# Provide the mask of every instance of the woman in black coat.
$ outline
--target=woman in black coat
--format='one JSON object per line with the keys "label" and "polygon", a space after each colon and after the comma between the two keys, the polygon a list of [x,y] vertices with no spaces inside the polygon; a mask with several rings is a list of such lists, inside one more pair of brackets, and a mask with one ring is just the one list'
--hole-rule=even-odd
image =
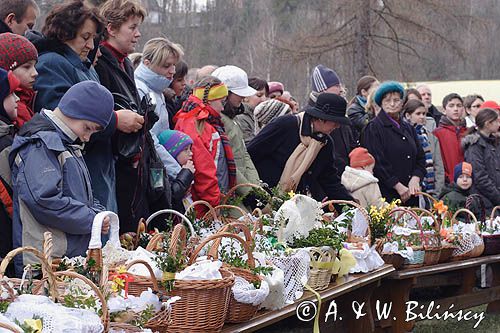
{"label": "woman in black coat", "polygon": [[334,94],[324,93],[319,96],[315,107],[307,107],[303,115],[290,115],[278,117],[261,130],[255,138],[248,144],[248,151],[263,181],[272,187],[278,185],[289,158],[301,142],[300,135],[320,141],[324,144],[310,166],[302,175],[296,187],[296,191],[310,195],[318,201],[325,199],[335,199],[354,200],[340,182],[340,178],[334,165],[333,144],[328,138],[328,134],[341,123],[348,124],[349,120],[345,117],[346,103],[342,97]]}
{"label": "woman in black coat", "polygon": [[462,146],[464,150],[465,160],[471,164],[473,176],[472,192],[479,194],[484,198],[486,209],[490,210],[495,206],[500,205],[500,149],[498,139],[495,135],[498,131],[500,126],[498,112],[492,109],[487,108],[479,111],[476,117],[476,125],[478,129],[465,137],[462,141]]}
{"label": "woman in black coat", "polygon": [[420,181],[426,173],[424,152],[419,142],[414,128],[400,118],[404,89],[398,82],[388,81],[380,85],[375,94],[374,101],[382,108],[378,115],[365,127],[362,143],[376,159],[374,174],[379,180],[379,186],[383,197],[389,202],[394,199],[400,199],[407,206],[418,206],[418,197],[411,197],[420,190]]}

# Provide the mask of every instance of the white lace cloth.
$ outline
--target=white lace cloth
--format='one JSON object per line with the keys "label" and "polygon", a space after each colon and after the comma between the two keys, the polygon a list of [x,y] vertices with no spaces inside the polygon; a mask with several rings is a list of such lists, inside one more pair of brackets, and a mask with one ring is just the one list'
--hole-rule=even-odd
{"label": "white lace cloth", "polygon": [[148,305],[152,305],[156,312],[160,311],[162,305],[157,295],[154,294],[150,288],[147,290],[142,292],[140,296],[138,297],[129,294],[125,299],[125,293],[123,290],[119,296],[111,296],[107,303],[110,314],[111,313],[122,311],[131,310],[137,313],[145,310]]}
{"label": "white lace cloth", "polygon": [[[22,330],[21,328],[8,318],[2,314],[0,312],[0,322],[6,324],[7,324],[16,328],[21,332]],[[13,332],[7,329],[1,328],[0,328],[0,333],[11,333]]]}
{"label": "white lace cloth", "polygon": [[48,297],[37,295],[20,295],[15,302],[10,304],[5,314],[10,320],[17,320],[22,323],[27,319],[32,319],[35,315],[43,319],[43,328],[42,333],[72,333],[76,332],[85,333],[103,333],[104,327],[99,317],[94,313],[88,310],[62,307],[62,305],[53,303]]}
{"label": "white lace cloth", "polygon": [[309,251],[304,249],[299,249],[290,256],[273,257],[269,260],[284,272],[285,298],[285,303],[291,303],[303,296],[303,281],[307,281],[308,279],[310,268],[310,260]]}
{"label": "white lace cloth", "polygon": [[407,246],[405,250],[399,250],[399,246],[397,242],[395,240],[394,242],[390,242],[386,243],[383,245],[382,254],[387,253],[387,254],[394,253],[398,254],[405,258],[409,260],[413,260],[414,256],[414,252],[412,248]]}
{"label": "white lace cloth", "polygon": [[286,224],[283,229],[280,228],[278,235],[278,239],[281,241],[288,242],[292,241],[294,237],[307,237],[310,230],[316,227],[321,227],[322,213],[321,204],[312,198],[302,195],[295,195],[292,199],[285,201],[276,214],[274,218],[275,223],[279,225],[282,221]]}
{"label": "white lace cloth", "polygon": [[365,273],[376,269],[384,265],[384,262],[376,250],[374,246],[370,247],[364,242],[362,250],[358,249],[348,249],[352,254],[356,260],[356,265],[349,270],[349,273],[358,273],[360,272]]}
{"label": "white lace cloth", "polygon": [[[161,279],[163,275],[162,271],[157,265],[154,259],[155,255],[141,247],[139,247],[134,251],[130,251],[131,256],[127,263],[127,264],[133,261],[138,260],[142,260],[147,262],[151,267],[153,271],[156,278]],[[132,274],[141,276],[150,277],[150,273],[148,269],[144,265],[140,264],[136,264],[129,268],[128,272]]]}
{"label": "white lace cloth", "polygon": [[266,281],[261,281],[260,289],[256,289],[252,283],[250,283],[243,278],[235,275],[235,282],[232,288],[232,290],[235,300],[241,303],[247,304],[251,304],[255,306],[260,305],[266,298],[269,294],[269,287]]}

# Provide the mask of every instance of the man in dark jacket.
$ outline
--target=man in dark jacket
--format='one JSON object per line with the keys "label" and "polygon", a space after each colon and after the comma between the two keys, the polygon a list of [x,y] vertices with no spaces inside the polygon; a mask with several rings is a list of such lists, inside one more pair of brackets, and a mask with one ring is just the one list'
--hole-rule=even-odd
{"label": "man in dark jacket", "polygon": [[297,170],[304,167],[304,172],[300,175],[293,173],[292,177],[298,177],[296,187],[297,192],[307,193],[317,200],[330,199],[336,199],[353,200],[348,192],[341,183],[339,175],[334,165],[333,145],[328,134],[341,123],[349,125],[349,119],[345,116],[346,102],[341,96],[329,93],[324,93],[319,96],[315,107],[306,107],[305,113],[280,117],[270,123],[249,143],[248,151],[263,181],[272,187],[279,184],[282,189],[289,190],[285,185],[290,179],[283,177],[287,165],[292,162],[290,158],[296,151],[299,145],[305,147],[301,142],[310,141],[320,141],[321,148],[306,167],[299,162]]}
{"label": "man in dark jacket", "polygon": [[11,32],[20,35],[24,35],[26,32],[34,27],[37,16],[39,13],[39,8],[34,0],[2,0],[0,3],[0,33]]}

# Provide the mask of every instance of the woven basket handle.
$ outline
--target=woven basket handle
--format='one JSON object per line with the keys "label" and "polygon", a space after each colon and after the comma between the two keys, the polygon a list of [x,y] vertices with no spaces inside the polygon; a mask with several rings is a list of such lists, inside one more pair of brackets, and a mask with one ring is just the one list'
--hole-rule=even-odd
{"label": "woven basket handle", "polygon": [[433,197],[429,194],[424,192],[418,191],[416,192],[415,192],[414,196],[416,196],[420,195],[425,197],[429,199],[430,199],[431,203],[433,204],[439,201]]}
{"label": "woven basket handle", "polygon": [[146,250],[150,252],[154,251],[158,246],[158,243],[162,242],[164,238],[164,234],[162,233],[157,233],[156,235],[155,233],[149,241],[146,247]]}
{"label": "woven basket handle", "polygon": [[495,214],[498,209],[500,209],[500,206],[497,206],[493,207],[493,208],[490,215],[490,221],[493,221],[495,218]]}
{"label": "woven basket handle", "polygon": [[172,214],[180,217],[183,221],[188,227],[192,236],[196,235],[196,232],[195,232],[191,222],[186,216],[182,214],[177,211],[170,209],[164,209],[156,212],[149,217],[148,218],[145,223],[146,223],[146,228],[153,219],[158,216],[164,214]]}
{"label": "woven basket handle", "polygon": [[248,258],[247,262],[250,267],[253,268],[255,267],[255,261],[252,252],[249,247],[247,243],[239,236],[235,234],[226,232],[220,232],[222,233],[217,233],[210,236],[204,239],[197,247],[194,251],[190,258],[188,265],[190,265],[194,263],[199,253],[203,248],[207,244],[211,241],[220,238],[229,237],[238,240],[242,245],[244,249],[247,254]]}
{"label": "woven basket handle", "polygon": [[0,322],[0,328],[6,329],[12,332],[17,333],[24,333],[15,327],[6,323]]}
{"label": "woven basket handle", "polygon": [[151,282],[153,285],[153,287],[154,291],[158,292],[159,290],[158,283],[152,268],[149,264],[149,263],[143,260],[134,260],[132,261],[126,265],[126,269],[128,270],[129,269],[133,266],[139,264],[141,264],[146,267],[150,275],[148,278]]}
{"label": "woven basket handle", "polygon": [[434,228],[439,234],[441,226],[436,218],[432,212],[426,209],[417,207],[411,207],[413,208],[409,208],[413,211],[421,218],[423,215],[431,217],[434,222]]}
{"label": "woven basket handle", "polygon": [[263,192],[267,193],[261,186],[250,183],[241,183],[243,184],[238,184],[231,188],[223,197],[221,201],[221,202],[223,205],[227,204],[227,202],[231,197],[239,188],[244,187],[248,187],[262,190]]}
{"label": "woven basket handle", "polygon": [[419,227],[421,240],[423,244],[424,248],[428,243],[427,237],[424,236],[423,230],[419,216],[413,211],[409,209],[401,208],[395,208],[389,213],[389,217],[396,213],[400,212],[404,214],[399,215],[402,216],[405,214],[408,214],[414,218],[416,219],[418,227]]}
{"label": "woven basket handle", "polygon": [[[252,247],[253,239],[252,235],[251,235],[249,227],[244,223],[242,222],[233,222],[223,226],[217,233],[228,232],[231,227],[238,228],[244,233],[245,239],[245,240],[248,244],[250,248]],[[219,247],[222,240],[222,238],[219,238],[214,241],[211,247],[208,255],[216,259],[218,258],[218,247]]]}
{"label": "woven basket handle", "polygon": [[78,279],[82,281],[86,284],[91,287],[91,288],[99,299],[101,303],[101,307],[102,313],[100,316],[102,322],[104,326],[104,332],[107,332],[109,328],[109,319],[110,321],[108,306],[105,298],[101,291],[91,280],[84,276],[72,271],[60,271],[53,274],[58,277],[63,276],[70,277],[74,279]]}
{"label": "woven basket handle", "polygon": [[180,242],[181,250],[185,248],[187,243],[187,234],[186,230],[184,226],[180,224],[177,224],[174,228],[172,233],[171,235],[171,239],[169,249],[168,251],[170,256],[175,257],[176,257],[179,250],[178,248],[179,244],[179,240]]}
{"label": "woven basket handle", "polygon": [[231,205],[219,205],[213,208],[217,212],[219,212],[218,216],[220,220],[226,222],[225,220],[226,220],[222,215],[222,210],[225,209],[230,209],[237,210],[241,217],[243,217],[246,222],[250,225],[252,225],[253,221],[249,218],[246,211],[241,208],[237,206]]}
{"label": "woven basket handle", "polygon": [[321,208],[323,209],[327,206],[330,211],[334,211],[338,214],[335,209],[334,204],[344,204],[358,209],[361,213],[365,219],[368,225],[366,238],[367,236],[369,240],[370,243],[371,237],[371,228],[369,227],[370,221],[370,216],[366,209],[357,203],[353,201],[343,200],[329,200],[327,201],[326,201],[321,204]]}
{"label": "woven basket handle", "polygon": [[206,219],[208,214],[212,216],[212,220],[216,220],[217,219],[217,215],[212,205],[210,205],[207,201],[201,200],[197,200],[199,201],[195,201],[189,205],[186,209],[186,214],[197,206],[204,206],[208,208],[208,211],[203,218],[204,219]]}
{"label": "woven basket handle", "polygon": [[469,210],[465,208],[460,208],[462,209],[458,209],[453,215],[451,219],[451,226],[453,226],[453,224],[457,223],[456,217],[461,213],[467,213],[473,220],[475,224],[475,228],[477,233],[480,234],[479,225],[479,224],[475,215]]}
{"label": "woven basket handle", "polygon": [[1,262],[0,267],[0,280],[4,275],[6,270],[10,262],[16,255],[24,253],[29,253],[33,255],[39,259],[41,263],[42,271],[42,275],[48,279],[49,285],[49,290],[50,296],[53,300],[57,299],[58,295],[55,276],[46,258],[42,252],[33,247],[19,247],[9,252],[4,258]]}
{"label": "woven basket handle", "polygon": [[[327,247],[328,249],[324,248],[312,247],[310,248],[309,249],[309,253],[311,261],[322,262],[327,262],[331,261],[336,257],[335,252],[332,247]],[[314,254],[318,254],[318,258],[317,261],[314,257]]]}

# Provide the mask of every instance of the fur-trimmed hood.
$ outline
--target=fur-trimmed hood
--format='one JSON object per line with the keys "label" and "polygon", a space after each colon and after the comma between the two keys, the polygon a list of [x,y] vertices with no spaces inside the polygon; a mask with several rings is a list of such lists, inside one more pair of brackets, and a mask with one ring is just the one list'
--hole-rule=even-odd
{"label": "fur-trimmed hood", "polygon": [[471,146],[475,144],[479,141],[480,137],[480,133],[476,132],[465,136],[461,141],[461,146],[463,150],[464,151],[468,149]]}

